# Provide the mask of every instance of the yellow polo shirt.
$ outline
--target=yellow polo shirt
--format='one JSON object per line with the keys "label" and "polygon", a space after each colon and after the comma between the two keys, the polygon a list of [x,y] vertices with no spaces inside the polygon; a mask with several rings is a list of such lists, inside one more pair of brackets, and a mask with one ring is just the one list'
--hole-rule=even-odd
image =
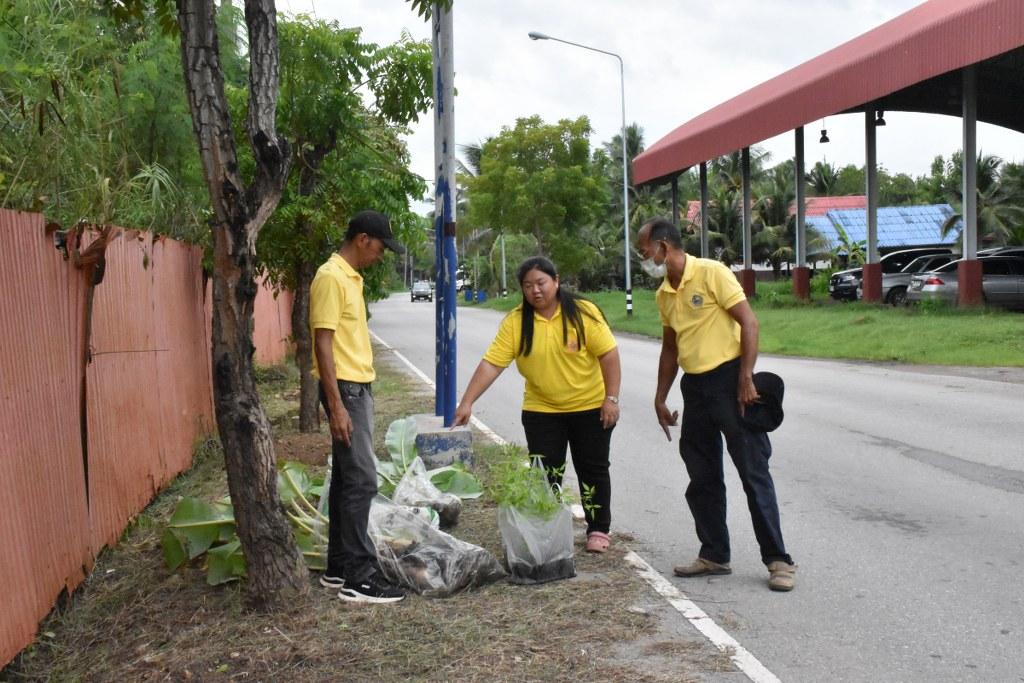
{"label": "yellow polo shirt", "polygon": [[693,374],[707,372],[741,355],[740,326],[726,310],[746,299],[742,287],[732,272],[721,262],[687,255],[683,273],[678,289],[672,287],[666,276],[656,293],[656,301],[663,326],[672,328],[675,332],[678,352],[677,361],[684,372]]}
{"label": "yellow polo shirt", "polygon": [[[311,284],[309,321],[315,344],[315,330],[320,329],[334,330],[332,349],[337,379],[363,383],[372,382],[375,378],[372,349],[370,342],[363,291],[363,278],[353,267],[335,252],[318,270]],[[315,352],[313,375],[320,378]]]}
{"label": "yellow polo shirt", "polygon": [[575,329],[570,322],[568,326],[568,343],[563,343],[562,316],[561,305],[550,321],[534,312],[534,328],[531,352],[528,356],[517,356],[521,341],[522,306],[517,307],[504,318],[494,340],[484,356],[485,360],[498,367],[507,368],[513,361],[526,381],[522,410],[551,413],[580,411],[600,408],[606,395],[598,358],[616,348],[615,339],[596,306],[588,301],[578,301],[584,323],[585,345],[581,349]]}

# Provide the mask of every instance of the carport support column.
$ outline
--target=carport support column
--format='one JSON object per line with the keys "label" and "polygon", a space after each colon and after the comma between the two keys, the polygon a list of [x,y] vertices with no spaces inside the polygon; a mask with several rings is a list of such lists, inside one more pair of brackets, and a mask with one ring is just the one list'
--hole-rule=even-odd
{"label": "carport support column", "polygon": [[805,171],[804,166],[804,128],[801,126],[795,129],[795,192],[796,214],[795,249],[795,257],[796,265],[792,273],[792,282],[793,294],[797,299],[805,301],[810,300],[809,277],[809,270],[807,266],[805,215],[805,190],[806,184],[804,180]]}
{"label": "carport support column", "polygon": [[756,295],[755,275],[752,265],[751,197],[750,168],[750,154],[749,147],[743,147],[741,154],[743,210],[743,261],[744,267],[742,273],[741,282],[745,295],[750,298]]}
{"label": "carport support column", "polygon": [[866,189],[867,205],[866,209],[867,239],[867,261],[863,269],[862,285],[864,302],[881,302],[881,268],[879,261],[877,238],[877,220],[878,198],[875,110],[871,108],[865,111],[866,169]]}
{"label": "carport support column", "polygon": [[958,299],[961,306],[981,305],[984,301],[982,289],[982,271],[981,264],[977,259],[977,169],[976,136],[977,105],[976,92],[976,70],[973,65],[964,68],[962,72],[963,85],[962,94],[963,146],[962,168],[963,186],[962,219],[964,224],[962,235],[962,251],[964,259],[958,267]]}
{"label": "carport support column", "polygon": [[700,216],[701,220],[700,241],[700,254],[702,258],[710,258],[709,249],[709,225],[707,207],[708,209],[708,195],[707,162],[701,162],[699,166],[700,196]]}
{"label": "carport support column", "polygon": [[677,228],[680,227],[680,214],[678,198],[678,176],[672,178],[671,185],[672,222]]}

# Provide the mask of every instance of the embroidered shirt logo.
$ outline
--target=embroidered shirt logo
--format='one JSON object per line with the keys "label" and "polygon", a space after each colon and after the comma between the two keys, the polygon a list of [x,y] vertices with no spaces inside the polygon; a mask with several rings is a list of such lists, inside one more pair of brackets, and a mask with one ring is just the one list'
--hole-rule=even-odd
{"label": "embroidered shirt logo", "polygon": [[575,339],[570,339],[566,344],[565,348],[566,352],[573,353],[578,352],[579,348],[578,341]]}
{"label": "embroidered shirt logo", "polygon": [[703,303],[703,297],[698,294],[694,294],[691,299],[691,305],[695,307],[700,307]]}

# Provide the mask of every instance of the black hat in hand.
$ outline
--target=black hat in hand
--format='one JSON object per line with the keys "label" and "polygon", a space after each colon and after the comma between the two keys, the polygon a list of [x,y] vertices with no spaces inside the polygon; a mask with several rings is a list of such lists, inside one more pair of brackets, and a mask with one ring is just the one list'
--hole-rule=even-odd
{"label": "black hat in hand", "polygon": [[779,427],[783,420],[784,414],[782,405],[784,392],[784,382],[778,375],[768,372],[758,372],[753,375],[753,382],[760,398],[752,404],[746,406],[744,411],[743,420],[748,428],[759,431],[770,432]]}

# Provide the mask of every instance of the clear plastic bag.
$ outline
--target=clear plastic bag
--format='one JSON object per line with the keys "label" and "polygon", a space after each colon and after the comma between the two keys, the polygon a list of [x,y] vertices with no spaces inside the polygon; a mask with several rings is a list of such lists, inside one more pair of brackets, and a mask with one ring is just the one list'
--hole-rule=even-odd
{"label": "clear plastic bag", "polygon": [[376,547],[380,566],[386,577],[393,582],[428,597],[446,597],[467,589],[482,586],[502,579],[507,575],[497,558],[485,549],[463,541],[432,527],[423,517],[412,509],[377,496],[372,503],[367,530]]}
{"label": "clear plastic bag", "polygon": [[528,515],[513,507],[502,504],[498,511],[499,529],[504,543],[511,582],[521,584],[535,584],[574,577],[576,573],[574,560],[572,515],[569,507],[563,506],[549,518]]}
{"label": "clear plastic bag", "polygon": [[430,507],[436,511],[440,519],[440,525],[443,529],[456,525],[461,509],[461,501],[458,496],[440,491],[432,482],[420,457],[415,457],[409,464],[405,472],[396,487],[392,498],[394,502],[401,505]]}

